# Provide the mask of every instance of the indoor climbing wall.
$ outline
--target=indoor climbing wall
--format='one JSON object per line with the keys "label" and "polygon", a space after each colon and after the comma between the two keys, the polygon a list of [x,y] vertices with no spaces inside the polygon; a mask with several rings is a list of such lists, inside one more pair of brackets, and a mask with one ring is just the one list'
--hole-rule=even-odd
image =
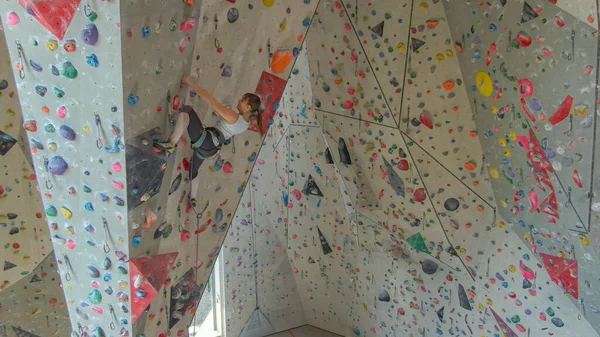
{"label": "indoor climbing wall", "polygon": [[257,257],[254,253],[253,231],[254,227],[252,205],[250,197],[250,185],[247,185],[240,201],[240,205],[234,216],[223,245],[222,261],[224,270],[224,285],[223,302],[225,306],[226,330],[226,335],[238,337],[256,308],[256,287],[255,262]]}
{"label": "indoor climbing wall", "polygon": [[416,145],[432,155],[439,164],[446,168],[467,187],[490,204],[494,203],[490,185],[485,174],[481,170],[483,166],[483,157],[477,137],[477,129],[473,120],[466,92],[442,3],[437,1],[416,2],[412,10],[410,37],[410,55],[408,64],[403,107],[399,128],[407,134],[407,140],[413,141]]}
{"label": "indoor climbing wall", "polygon": [[357,34],[354,30],[347,12],[353,7],[349,5],[345,6],[339,1],[326,0],[320,2],[307,37],[308,55],[311,75],[314,111],[324,111],[344,116],[383,124],[389,126],[396,126],[395,119],[374,74],[368,59],[363,50]]}
{"label": "indoor climbing wall", "polygon": [[[480,6],[473,4],[445,4],[462,67],[472,107],[476,111],[480,137],[499,208],[499,213],[511,223],[513,229],[536,254],[552,279],[567,295],[578,308],[581,315],[589,320],[598,330],[600,326],[593,318],[597,311],[600,295],[595,289],[597,282],[596,264],[599,256],[593,247],[598,241],[596,232],[598,227],[597,168],[594,155],[596,122],[594,114],[597,96],[597,32],[593,26],[597,26],[596,15],[581,21],[581,15],[574,17],[547,1],[527,1],[520,3],[500,1]],[[539,293],[550,298],[555,293]],[[467,20],[463,13],[470,13]]]}
{"label": "indoor climbing wall", "polygon": [[293,126],[289,128],[290,156],[290,205],[288,212],[290,223],[288,237],[289,247],[288,252],[294,267],[296,279],[299,285],[299,291],[308,324],[342,335],[346,334],[352,288],[352,280],[357,252],[353,225],[344,204],[343,185],[333,162],[327,159],[327,147],[320,127]]}
{"label": "indoor climbing wall", "polygon": [[298,289],[288,254],[289,229],[287,219],[288,208],[291,203],[288,200],[288,146],[286,134],[281,142],[277,138],[268,136],[258,156],[257,161],[235,216],[224,243],[223,258],[225,262],[225,297],[228,335],[238,336],[247,324],[250,317],[256,308],[262,312],[277,332],[307,324],[299,297]]}
{"label": "indoor climbing wall", "polygon": [[[188,176],[190,150],[181,150],[170,156],[153,146],[155,141],[167,139],[173,130],[179,108],[189,103],[187,97],[188,89],[181,85],[182,76],[189,74],[198,29],[203,25],[200,19],[201,2],[180,3],[176,5],[155,0],[141,8],[135,1],[121,3],[121,36],[123,63],[123,96],[126,102],[124,109],[126,141],[128,221],[129,253],[132,279],[131,312],[135,335],[164,335],[170,332],[185,333],[194,315],[207,279],[197,280],[195,270],[202,266],[197,258],[198,235],[210,225],[210,214],[203,219],[186,213],[187,198],[190,188]],[[211,264],[216,258],[217,251],[204,263]],[[222,226],[223,213],[215,226]]]}
{"label": "indoor climbing wall", "polygon": [[[56,320],[62,321],[64,301],[70,318],[70,327],[63,327],[64,334],[81,335],[84,331],[93,336],[102,336],[112,331],[122,334],[131,334],[129,291],[126,194],[120,188],[125,180],[125,156],[122,147],[121,51],[118,4],[110,2],[95,3],[93,7],[75,0],[59,1],[22,1],[4,2],[1,7],[7,44],[23,116],[23,138],[29,138],[35,176],[31,189],[35,194],[36,182],[43,199],[43,208],[28,210],[48,219],[48,229],[36,232],[31,221],[30,245],[42,247],[46,236],[51,238],[56,259],[45,259],[46,266],[40,276],[42,283],[28,285],[43,298],[27,304],[32,292],[14,288],[12,300],[28,305],[22,309],[34,311],[37,304],[42,311],[34,321],[51,332],[42,335],[52,335],[60,327]],[[56,269],[61,277],[49,281],[51,269]],[[67,300],[62,300],[56,287],[60,284]],[[19,177],[20,182],[28,185],[29,180]],[[20,171],[31,179],[33,174]],[[17,180],[9,182],[16,189]],[[39,243],[32,240],[37,233]],[[28,336],[27,331],[15,335]]]}
{"label": "indoor climbing wall", "polygon": [[[25,129],[21,127],[23,120],[17,90],[9,61],[5,61],[0,66],[0,126],[0,156],[2,163],[2,178],[0,182],[0,243],[2,251],[0,262],[3,268],[0,278],[0,293],[25,276],[49,254],[52,250],[39,192],[37,188],[36,176],[31,161],[31,157]],[[0,37],[0,57],[4,60],[9,59],[4,33]]]}
{"label": "indoor climbing wall", "polygon": [[61,282],[55,255],[51,252],[31,270],[28,275],[15,282],[3,291],[0,298],[0,335],[10,337],[67,336],[71,334],[70,318],[67,309],[67,304],[60,284]]}
{"label": "indoor climbing wall", "polygon": [[273,118],[273,128],[268,130],[278,141],[282,138],[290,125],[317,125],[316,117],[314,112],[312,98],[311,81],[306,43],[304,43],[297,56],[285,88],[279,107]]}

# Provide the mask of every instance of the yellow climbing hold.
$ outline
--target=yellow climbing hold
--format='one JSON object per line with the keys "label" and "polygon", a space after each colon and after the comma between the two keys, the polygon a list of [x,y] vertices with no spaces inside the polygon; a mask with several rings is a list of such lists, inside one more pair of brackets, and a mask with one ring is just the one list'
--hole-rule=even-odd
{"label": "yellow climbing hold", "polygon": [[368,305],[367,304],[363,302],[363,307],[365,311],[368,311]]}
{"label": "yellow climbing hold", "polygon": [[490,298],[486,298],[486,304],[489,306],[493,306],[494,304],[494,303]]}
{"label": "yellow climbing hold", "polygon": [[583,234],[579,234],[578,237],[581,244],[586,245],[586,246],[590,244],[590,240],[589,237]]}
{"label": "yellow climbing hold", "polygon": [[405,43],[401,42],[397,44],[397,51],[401,53],[404,53],[406,51],[406,47]]}
{"label": "yellow climbing hold", "polygon": [[517,269],[514,265],[510,265],[509,267],[509,271],[513,273],[516,273]]}
{"label": "yellow climbing hold", "polygon": [[507,228],[506,227],[506,226],[505,222],[501,221],[499,222],[498,223],[498,228],[503,229]]}
{"label": "yellow climbing hold", "polygon": [[419,6],[420,11],[422,12],[426,12],[428,10],[429,6],[430,5],[426,2],[422,2]]}
{"label": "yellow climbing hold", "polygon": [[84,131],[89,132],[90,131],[90,127],[89,126],[85,126],[83,129]]}
{"label": "yellow climbing hold", "polygon": [[493,167],[490,167],[489,172],[491,177],[492,177],[497,180],[500,178],[500,175],[497,169]]}
{"label": "yellow climbing hold", "polygon": [[494,115],[497,115],[499,111],[499,107],[495,104],[494,103],[491,107],[491,110]]}
{"label": "yellow climbing hold", "polygon": [[517,137],[517,133],[515,131],[511,131],[509,134],[509,138],[514,141],[516,141]]}
{"label": "yellow climbing hold", "polygon": [[498,141],[501,146],[504,147],[508,144],[507,143],[506,139],[502,138],[499,138]]}
{"label": "yellow climbing hold", "polygon": [[443,61],[445,57],[444,56],[442,53],[438,53],[436,56],[436,60],[439,61]]}
{"label": "yellow climbing hold", "polygon": [[485,72],[479,72],[476,76],[476,84],[479,91],[483,96],[488,97],[492,95],[493,91],[493,84],[492,80],[489,75]]}
{"label": "yellow climbing hold", "polygon": [[453,57],[454,55],[454,54],[453,50],[449,49],[447,49],[445,53],[447,57]]}
{"label": "yellow climbing hold", "polygon": [[505,199],[501,199],[500,202],[501,206],[505,207],[505,209],[508,205],[508,201]]}
{"label": "yellow climbing hold", "polygon": [[275,1],[273,0],[263,0],[263,2],[264,6],[268,7],[272,7],[273,6]]}
{"label": "yellow climbing hold", "polygon": [[281,23],[280,22],[279,30],[280,32],[284,32],[286,30],[287,26],[287,20],[285,17]]}
{"label": "yellow climbing hold", "polygon": [[46,47],[51,51],[55,51],[58,47],[58,41],[54,40],[51,40],[47,42]]}
{"label": "yellow climbing hold", "polygon": [[508,148],[504,148],[503,153],[504,151],[504,155],[508,158],[510,158],[512,155],[512,153],[510,149]]}
{"label": "yellow climbing hold", "polygon": [[63,206],[61,209],[61,210],[66,218],[69,219],[73,218],[72,217],[72,212],[67,208]]}
{"label": "yellow climbing hold", "polygon": [[461,256],[462,256],[466,255],[467,251],[465,248],[459,248],[457,251],[457,253]]}
{"label": "yellow climbing hold", "polygon": [[481,311],[485,310],[485,306],[483,304],[479,302],[477,305],[478,307]]}
{"label": "yellow climbing hold", "polygon": [[118,240],[120,244],[124,243],[124,239],[123,238],[119,238],[119,240]]}

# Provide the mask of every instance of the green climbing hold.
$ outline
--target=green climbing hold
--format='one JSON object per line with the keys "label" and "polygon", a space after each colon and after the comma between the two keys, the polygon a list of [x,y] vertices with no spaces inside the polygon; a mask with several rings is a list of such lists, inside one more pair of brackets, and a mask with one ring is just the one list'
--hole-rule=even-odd
{"label": "green climbing hold", "polygon": [[50,206],[46,208],[46,212],[47,216],[49,216],[53,217],[57,216],[57,211],[56,207],[52,206]]}
{"label": "green climbing hold", "polygon": [[515,324],[520,322],[520,318],[519,315],[515,315],[510,318],[510,319],[512,323],[516,323]]}
{"label": "green climbing hold", "polygon": [[549,307],[546,309],[546,313],[551,317],[554,317],[555,315],[555,313],[551,307]]}
{"label": "green climbing hold", "polygon": [[417,77],[417,73],[415,72],[411,72],[410,77],[413,79]]}
{"label": "green climbing hold", "polygon": [[385,19],[391,19],[392,16],[390,15],[392,14],[386,13],[385,14]]}
{"label": "green climbing hold", "polygon": [[70,79],[73,79],[77,77],[78,73],[77,69],[75,68],[71,62],[68,61],[63,64],[62,73],[62,75]]}
{"label": "green climbing hold", "polygon": [[88,296],[89,301],[93,304],[99,304],[102,300],[102,296],[99,290],[95,289],[91,291]]}
{"label": "green climbing hold", "polygon": [[83,185],[83,191],[86,193],[90,193],[92,191],[90,187],[87,185]]}
{"label": "green climbing hold", "polygon": [[171,20],[169,24],[169,30],[173,32],[173,31],[177,30],[178,26],[176,22],[173,20]]}

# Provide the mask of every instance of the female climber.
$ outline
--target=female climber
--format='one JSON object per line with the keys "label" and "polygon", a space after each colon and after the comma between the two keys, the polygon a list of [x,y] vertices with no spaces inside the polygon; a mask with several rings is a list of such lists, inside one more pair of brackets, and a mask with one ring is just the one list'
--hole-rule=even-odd
{"label": "female climber", "polygon": [[250,93],[244,94],[237,102],[237,111],[225,106],[196,84],[188,77],[184,75],[182,82],[188,85],[206,102],[213,107],[220,117],[215,127],[204,127],[201,121],[192,107],[188,105],[182,107],[179,112],[174,130],[169,140],[155,144],[169,153],[173,153],[186,127],[189,135],[194,153],[190,160],[190,179],[192,183],[190,194],[189,204],[185,211],[189,212],[190,207],[194,208],[197,204],[196,198],[200,180],[198,176],[199,170],[204,161],[217,153],[220,149],[233,136],[248,130],[252,119],[256,122],[261,138],[263,134],[263,127],[260,112],[261,100],[257,95]]}

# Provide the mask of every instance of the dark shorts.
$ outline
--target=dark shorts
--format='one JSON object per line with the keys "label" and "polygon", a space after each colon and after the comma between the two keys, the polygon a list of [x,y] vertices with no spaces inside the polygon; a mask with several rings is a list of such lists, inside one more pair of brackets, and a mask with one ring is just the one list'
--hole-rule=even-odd
{"label": "dark shorts", "polygon": [[[204,130],[204,127],[195,110],[190,106],[185,105],[180,109],[180,113],[187,113],[189,117],[189,123],[187,129],[190,139],[192,144],[199,140]],[[202,143],[196,150],[201,155],[206,158],[208,158],[216,154],[219,149],[214,143],[212,136],[209,133]],[[195,152],[190,159],[190,174],[189,178],[193,179],[197,177],[199,169],[205,160],[199,158]]]}

